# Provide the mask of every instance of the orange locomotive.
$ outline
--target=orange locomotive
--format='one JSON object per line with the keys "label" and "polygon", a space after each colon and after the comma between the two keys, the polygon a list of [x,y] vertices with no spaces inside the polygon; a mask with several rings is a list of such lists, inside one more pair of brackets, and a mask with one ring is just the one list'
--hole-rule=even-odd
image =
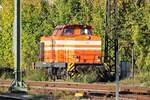
{"label": "orange locomotive", "polygon": [[58,76],[65,73],[64,72],[63,70],[67,71],[69,74],[70,75],[75,75],[73,74],[82,71],[80,70],[85,70],[94,66],[100,67],[102,63],[102,41],[100,37],[95,35],[92,31],[92,27],[91,26],[75,25],[60,25],[56,27],[54,33],[53,32],[52,36],[43,36],[41,37],[40,46],[40,57],[41,63],[40,61],[37,65],[37,67],[46,67],[50,69],[49,71],[51,75],[55,75]]}

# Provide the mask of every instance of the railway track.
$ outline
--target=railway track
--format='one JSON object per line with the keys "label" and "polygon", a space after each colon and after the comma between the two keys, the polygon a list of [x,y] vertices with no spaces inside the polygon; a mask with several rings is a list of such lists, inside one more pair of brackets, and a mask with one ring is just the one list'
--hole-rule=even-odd
{"label": "railway track", "polygon": [[[115,85],[113,84],[101,83],[97,83],[89,84],[81,83],[63,82],[47,82],[27,81],[26,84],[27,82],[29,93],[34,94],[51,94],[52,92],[61,91],[65,92],[67,94],[83,93],[86,96],[94,98],[99,98],[98,100],[102,97],[105,98],[111,98],[111,100],[115,97]],[[150,90],[149,88],[137,87],[138,86],[134,87],[129,86],[121,85],[120,90],[120,96],[122,99],[120,100],[127,100],[132,98],[132,100],[150,100]],[[0,81],[0,88],[8,88],[10,85],[11,81],[1,80]]]}

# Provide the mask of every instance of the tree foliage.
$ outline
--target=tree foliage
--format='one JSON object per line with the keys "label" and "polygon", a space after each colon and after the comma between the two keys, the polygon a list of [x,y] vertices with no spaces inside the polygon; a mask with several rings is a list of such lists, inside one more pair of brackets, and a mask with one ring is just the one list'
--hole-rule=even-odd
{"label": "tree foliage", "polygon": [[3,8],[2,13],[2,32],[0,32],[0,37],[1,35],[0,42],[1,40],[0,45],[0,66],[7,67],[13,67],[14,62],[13,58],[14,60],[13,53],[13,46],[12,48],[13,42],[12,43],[13,35],[13,21],[14,17],[12,16],[14,16],[13,11],[14,10],[13,5],[13,1],[11,0],[5,1],[7,0],[3,0],[2,3]]}
{"label": "tree foliage", "polygon": [[150,44],[149,46],[150,40],[149,35],[150,37],[149,22],[150,9],[150,5],[145,4],[145,5],[143,4],[144,2],[139,3],[140,0],[137,1],[139,2],[134,2],[131,0],[129,0],[125,2],[122,2],[121,6],[119,8],[119,15],[120,21],[119,19],[121,31],[120,32],[120,41],[123,42],[121,41],[125,42],[121,45],[128,45],[128,46],[133,44],[135,45],[129,47],[136,49],[135,50],[135,58],[136,64],[139,70],[150,67],[150,62],[149,64],[146,62],[149,62],[149,56],[150,50],[149,52]]}
{"label": "tree foliage", "polygon": [[[103,35],[105,26],[105,1],[101,0],[54,0],[53,3],[46,3],[50,0],[22,0],[22,66],[25,68],[29,68],[32,64],[32,62],[38,61],[39,49],[39,40],[41,35],[51,35],[55,26],[61,24],[88,24],[93,26],[95,33]],[[150,67],[150,19],[150,3],[143,0],[118,0],[119,14],[119,27],[120,31],[119,34],[120,38],[119,41],[122,46],[130,46],[133,42],[136,54],[136,64],[138,68],[146,68]],[[13,26],[13,15],[14,17],[13,10],[14,10],[13,5],[13,0],[3,0],[2,3],[3,8],[2,15],[2,27],[3,31],[0,34],[0,57],[1,55],[0,62],[0,66],[14,66],[13,60],[14,62],[12,42]]]}

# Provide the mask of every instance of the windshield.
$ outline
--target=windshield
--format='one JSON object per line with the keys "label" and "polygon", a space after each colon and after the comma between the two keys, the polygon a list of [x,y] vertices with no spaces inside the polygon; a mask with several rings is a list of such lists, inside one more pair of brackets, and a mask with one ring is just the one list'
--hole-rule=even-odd
{"label": "windshield", "polygon": [[68,36],[73,35],[73,29],[71,28],[65,28],[62,35],[64,36]]}
{"label": "windshield", "polygon": [[92,33],[91,29],[83,28],[85,29],[81,29],[81,35],[92,35]]}

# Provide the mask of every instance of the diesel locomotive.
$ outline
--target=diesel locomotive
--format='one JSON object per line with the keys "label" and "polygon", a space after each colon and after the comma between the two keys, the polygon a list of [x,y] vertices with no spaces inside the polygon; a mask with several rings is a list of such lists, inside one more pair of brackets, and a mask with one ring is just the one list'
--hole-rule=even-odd
{"label": "diesel locomotive", "polygon": [[40,40],[40,62],[36,63],[36,67],[45,68],[47,68],[50,75],[54,80],[56,77],[58,78],[66,74],[72,77],[79,74],[79,73],[84,72],[88,70],[91,70],[96,67],[96,68],[100,68],[102,64],[102,41],[101,37],[94,34],[91,26],[85,25],[58,25],[51,36],[42,36]]}

